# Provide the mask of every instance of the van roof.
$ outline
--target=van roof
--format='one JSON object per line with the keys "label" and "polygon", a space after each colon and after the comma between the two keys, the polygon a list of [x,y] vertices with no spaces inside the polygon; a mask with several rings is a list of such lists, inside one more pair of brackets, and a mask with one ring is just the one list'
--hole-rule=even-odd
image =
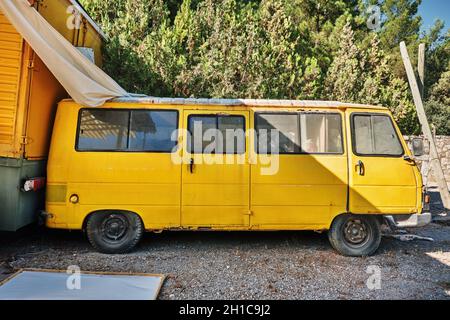
{"label": "van roof", "polygon": [[387,107],[364,104],[347,103],[336,101],[304,100],[289,100],[267,99],[226,99],[204,98],[181,98],[157,97],[138,95],[130,95],[109,100],[108,102],[129,103],[148,104],[171,105],[210,105],[237,106],[260,107],[311,107],[334,108],[351,108],[374,109],[387,110]]}

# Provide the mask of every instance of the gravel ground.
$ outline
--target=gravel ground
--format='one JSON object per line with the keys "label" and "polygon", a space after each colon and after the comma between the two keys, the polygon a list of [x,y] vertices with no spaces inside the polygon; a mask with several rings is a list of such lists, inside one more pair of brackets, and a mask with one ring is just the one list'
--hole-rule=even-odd
{"label": "gravel ground", "polygon": [[[155,273],[166,274],[166,279],[159,295],[159,299],[441,299],[450,300],[450,218],[444,216],[439,194],[432,191],[432,213],[437,221],[423,228],[407,230],[411,233],[433,238],[434,242],[418,240],[403,242],[388,236],[384,237],[376,254],[370,257],[356,258],[340,256],[330,246],[326,235],[309,232],[167,232],[160,234],[146,234],[135,252],[124,255],[109,255],[96,252],[89,245],[83,233],[43,229],[36,229],[14,234],[0,235],[0,281],[16,270],[22,268],[66,269],[69,265],[77,265],[84,271],[101,271]],[[371,273],[367,271],[374,266],[381,272],[381,289],[371,289],[366,286]]]}
{"label": "gravel ground", "polygon": [[[0,280],[17,268],[38,268],[65,269],[70,265],[79,265],[82,270],[101,271],[163,273],[167,277],[160,293],[159,299],[450,299],[450,225],[442,221],[412,232],[435,238],[434,242],[416,240],[405,243],[388,237],[383,238],[380,248],[376,255],[364,258],[343,257],[332,250],[325,235],[312,232],[168,232],[160,234],[147,234],[135,252],[125,255],[107,255],[94,252],[82,233],[40,229],[14,238],[4,237],[0,242]],[[369,290],[365,284],[370,275],[366,270],[371,265],[379,266],[381,273],[381,290]]]}

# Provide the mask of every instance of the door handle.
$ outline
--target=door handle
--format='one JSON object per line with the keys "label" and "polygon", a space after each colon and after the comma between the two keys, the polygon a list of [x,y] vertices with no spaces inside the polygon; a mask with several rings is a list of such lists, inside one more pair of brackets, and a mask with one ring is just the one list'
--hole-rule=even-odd
{"label": "door handle", "polygon": [[189,169],[190,173],[193,173],[194,161],[193,157],[192,159],[191,157],[189,164]]}
{"label": "door handle", "polygon": [[362,176],[365,174],[365,170],[364,163],[360,160],[359,159],[356,166],[358,169],[358,174]]}

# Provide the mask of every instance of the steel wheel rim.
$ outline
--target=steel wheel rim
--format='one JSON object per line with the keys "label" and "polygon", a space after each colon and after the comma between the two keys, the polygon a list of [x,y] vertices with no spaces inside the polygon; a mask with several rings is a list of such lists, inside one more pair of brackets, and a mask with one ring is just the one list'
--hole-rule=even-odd
{"label": "steel wheel rim", "polygon": [[110,215],[103,221],[100,230],[103,239],[108,242],[112,243],[116,243],[121,241],[126,235],[128,231],[129,225],[128,220],[122,215]]}
{"label": "steel wheel rim", "polygon": [[350,246],[355,248],[365,246],[370,239],[371,235],[370,228],[364,220],[357,218],[349,218],[345,223],[343,227],[343,234],[345,242]]}

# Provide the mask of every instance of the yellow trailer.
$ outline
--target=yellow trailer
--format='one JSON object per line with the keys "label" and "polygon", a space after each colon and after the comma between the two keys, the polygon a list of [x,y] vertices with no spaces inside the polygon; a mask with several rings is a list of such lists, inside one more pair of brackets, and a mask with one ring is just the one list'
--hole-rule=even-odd
{"label": "yellow trailer", "polygon": [[[38,210],[43,209],[44,192],[40,190],[43,185],[50,138],[57,103],[68,95],[64,89],[29,45],[0,10],[0,181],[0,231],[14,231],[36,220]],[[86,48],[92,53],[97,65],[101,64],[101,45],[104,36],[100,30],[75,0],[42,0],[31,1],[40,14],[60,33],[75,46]]]}

